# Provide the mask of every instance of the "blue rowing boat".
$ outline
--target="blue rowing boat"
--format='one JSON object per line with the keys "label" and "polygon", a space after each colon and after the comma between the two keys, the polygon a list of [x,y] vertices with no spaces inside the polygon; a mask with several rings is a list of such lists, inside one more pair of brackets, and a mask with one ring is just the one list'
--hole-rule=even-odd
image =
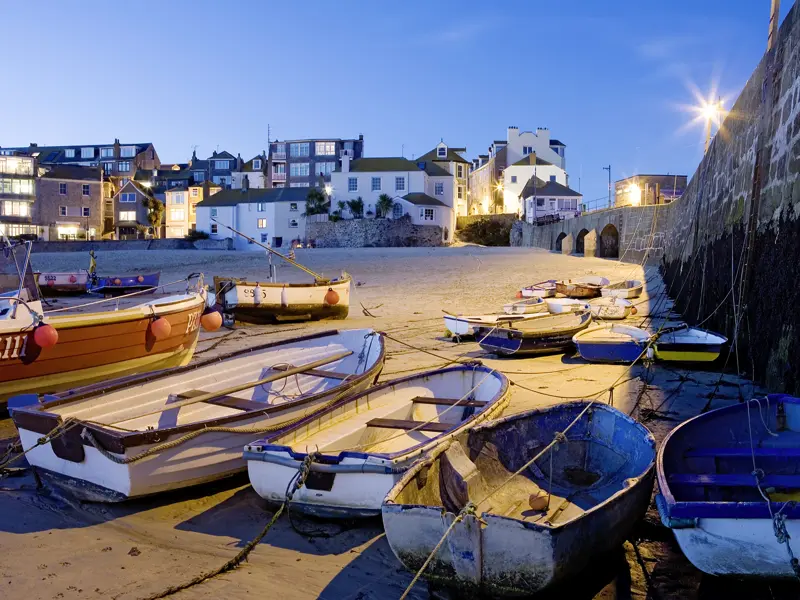
{"label": "blue rowing boat", "polygon": [[800,405],[800,399],[784,395],[770,395],[765,398],[752,400],[699,415],[674,429],[661,446],[657,463],[659,494],[656,499],[662,522],[672,529],[683,552],[696,567],[708,574],[771,577],[795,577],[797,567],[790,563],[789,547],[795,555],[800,555]]}
{"label": "blue rowing boat", "polygon": [[[646,428],[627,415],[607,405],[581,401],[529,411],[478,426],[439,447],[409,470],[388,493],[381,509],[388,543],[399,560],[412,572],[418,571],[439,543],[443,541],[422,575],[443,586],[460,588],[459,598],[477,593],[491,596],[532,594],[578,574],[596,556],[619,547],[649,506],[654,478],[655,440]],[[562,441],[527,465],[574,422]]]}
{"label": "blue rowing boat", "polygon": [[155,273],[131,275],[129,276],[117,276],[99,277],[91,283],[88,289],[89,293],[94,293],[113,296],[126,294],[138,291],[147,290],[153,293],[158,286],[160,278],[160,272]]}
{"label": "blue rowing boat", "polygon": [[547,316],[531,315],[538,318],[491,327],[483,326],[476,330],[476,336],[482,349],[503,356],[517,356],[550,354],[562,352],[572,347],[572,339],[575,334],[590,325],[592,318],[589,310],[578,312],[571,312]]}
{"label": "blue rowing boat", "polygon": [[573,336],[573,340],[582,358],[591,362],[618,363],[632,364],[649,353],[652,354],[648,346],[651,336],[647,331],[636,327],[618,324],[599,324],[583,330]]}

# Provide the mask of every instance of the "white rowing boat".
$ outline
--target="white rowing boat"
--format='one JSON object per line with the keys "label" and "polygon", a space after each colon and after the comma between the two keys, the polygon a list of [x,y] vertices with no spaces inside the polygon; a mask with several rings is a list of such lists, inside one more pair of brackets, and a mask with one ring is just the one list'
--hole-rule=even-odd
{"label": "white rowing boat", "polygon": [[611,296],[594,299],[590,304],[590,307],[593,317],[606,320],[619,320],[627,318],[630,315],[635,315],[637,311],[636,307],[628,300],[618,297]]}
{"label": "white rowing boat", "polygon": [[581,311],[587,311],[591,309],[590,304],[584,301],[570,298],[555,298],[545,300],[549,314],[557,314]]}
{"label": "white rowing boat", "polygon": [[446,335],[458,336],[473,336],[478,328],[491,328],[497,326],[524,321],[548,315],[547,311],[542,313],[524,314],[508,314],[504,313],[498,314],[476,315],[455,315],[446,313],[444,317],[445,328],[447,332]]}
{"label": "white rowing boat", "polygon": [[503,309],[506,314],[535,314],[547,312],[547,306],[542,297],[532,297],[523,300],[507,303],[503,306]]}
{"label": "white rowing boat", "polygon": [[601,289],[602,296],[609,297],[614,297],[626,299],[638,298],[642,294],[643,286],[642,282],[637,280],[626,280],[624,281],[612,283],[605,286]]}

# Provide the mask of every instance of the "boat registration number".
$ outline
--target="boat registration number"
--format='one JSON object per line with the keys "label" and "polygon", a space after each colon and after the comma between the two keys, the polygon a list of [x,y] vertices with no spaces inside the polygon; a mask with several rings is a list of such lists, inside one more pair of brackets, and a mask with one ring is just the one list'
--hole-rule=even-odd
{"label": "boat registration number", "polygon": [[[246,298],[254,298],[255,296],[255,289],[253,288],[243,288],[243,293]],[[267,296],[266,291],[265,289],[261,289],[261,298],[266,300]]]}
{"label": "boat registration number", "polygon": [[45,275],[44,278],[45,281],[56,281],[57,277],[54,275]]}
{"label": "boat registration number", "polygon": [[19,358],[24,358],[26,354],[26,349],[28,338],[28,334],[21,334],[5,337],[0,337],[0,361],[5,360],[11,360]]}

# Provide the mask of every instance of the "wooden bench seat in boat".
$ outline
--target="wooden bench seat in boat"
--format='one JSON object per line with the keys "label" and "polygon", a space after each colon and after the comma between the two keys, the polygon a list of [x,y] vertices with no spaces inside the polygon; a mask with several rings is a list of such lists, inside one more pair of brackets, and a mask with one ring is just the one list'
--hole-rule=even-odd
{"label": "wooden bench seat in boat", "polygon": [[[755,487],[756,483],[755,476],[749,474],[672,474],[668,476],[670,484],[700,486],[737,487]],[[762,487],[796,488],[800,488],[800,475],[767,475],[761,481]]]}
{"label": "wooden bench seat in boat", "polygon": [[412,402],[420,404],[442,405],[451,406],[456,405],[468,407],[483,407],[488,403],[484,401],[439,398],[418,396],[413,398]]}
{"label": "wooden bench seat in boat", "polygon": [[[318,369],[310,369],[303,372],[302,375],[307,375],[331,379],[344,380],[352,376],[349,374],[324,370]],[[272,370],[281,371],[285,371],[295,367],[292,365],[280,365],[272,367]]]}
{"label": "wooden bench seat in boat", "polygon": [[[263,402],[258,402],[229,395],[219,395],[221,396],[205,401],[211,404],[246,411],[262,409],[267,408],[269,405]],[[199,390],[189,390],[176,396],[180,400],[192,398],[207,394],[207,391]]]}
{"label": "wooden bench seat in boat", "polygon": [[[751,458],[751,447],[747,447],[703,447],[687,450],[684,454],[685,457],[690,458],[712,457],[717,458],[740,458],[738,457]],[[752,451],[756,458],[760,458],[787,457],[796,458],[800,457],[800,447],[788,447],[784,448],[766,447],[758,447],[752,449]]]}
{"label": "wooden bench seat in boat", "polygon": [[382,418],[377,418],[369,421],[365,424],[369,427],[389,428],[396,429],[413,430],[439,432],[446,432],[453,428],[454,424],[396,419]]}

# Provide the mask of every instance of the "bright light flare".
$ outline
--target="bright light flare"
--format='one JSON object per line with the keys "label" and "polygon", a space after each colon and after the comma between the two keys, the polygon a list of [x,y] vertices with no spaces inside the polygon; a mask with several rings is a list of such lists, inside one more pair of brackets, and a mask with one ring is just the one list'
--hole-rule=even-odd
{"label": "bright light flare", "polygon": [[641,202],[641,188],[636,184],[631,184],[626,190],[628,197],[628,199],[631,205],[638,206]]}
{"label": "bright light flare", "polygon": [[327,196],[331,196],[331,195],[333,191],[333,187],[329,184],[327,185],[325,185],[325,192]]}

